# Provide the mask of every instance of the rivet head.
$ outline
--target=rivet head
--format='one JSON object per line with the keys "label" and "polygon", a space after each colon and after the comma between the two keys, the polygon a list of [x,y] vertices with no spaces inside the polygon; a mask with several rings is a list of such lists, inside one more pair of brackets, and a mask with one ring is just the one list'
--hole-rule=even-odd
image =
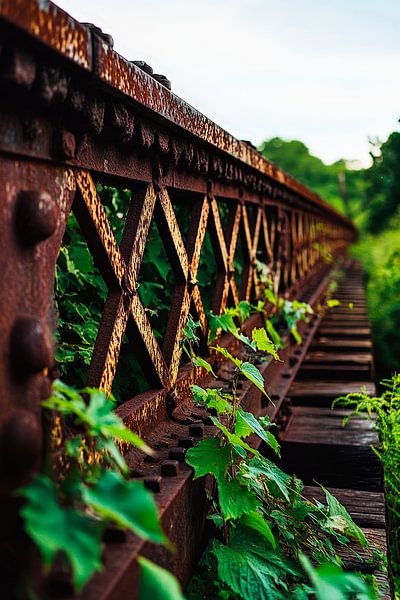
{"label": "rivet head", "polygon": [[57,227],[59,214],[59,210],[56,203],[47,192],[27,191],[21,191],[18,195],[16,204],[15,217],[15,226],[19,237],[26,245],[33,245],[50,237],[55,231]]}
{"label": "rivet head", "polygon": [[34,467],[36,466],[40,456],[42,444],[42,436],[40,424],[37,418],[34,414],[24,410],[15,410],[3,420],[0,430],[0,445],[1,469],[8,481],[15,485],[19,485],[23,480],[27,478]]}
{"label": "rivet head", "polygon": [[11,361],[13,370],[22,375],[32,375],[51,367],[52,357],[52,345],[50,336],[47,330],[39,320],[27,317],[18,319],[14,325],[11,333],[10,348]]}

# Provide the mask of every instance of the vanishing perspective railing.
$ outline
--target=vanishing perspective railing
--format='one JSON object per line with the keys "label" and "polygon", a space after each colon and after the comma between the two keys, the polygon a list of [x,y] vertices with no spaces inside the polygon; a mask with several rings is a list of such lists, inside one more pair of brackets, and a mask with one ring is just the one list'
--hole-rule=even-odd
{"label": "vanishing perspective railing", "polygon": [[[355,236],[354,226],[325,202],[260,155],[250,144],[235,139],[170,91],[168,79],[153,74],[147,64],[130,62],[113,51],[112,38],[91,25],[78,23],[50,2],[38,0],[2,0],[0,7],[0,266],[1,280],[0,303],[1,468],[3,508],[8,506],[10,494],[40,463],[44,443],[39,402],[46,397],[57,368],[54,358],[54,333],[57,323],[53,295],[55,266],[71,210],[74,215],[96,265],[107,286],[107,294],[87,375],[87,383],[111,392],[122,348],[129,347],[145,376],[147,388],[134,398],[123,398],[118,411],[129,425],[145,435],[170,415],[170,392],[190,369],[182,363],[181,331],[190,313],[201,322],[203,352],[207,354],[207,312],[203,305],[205,292],[199,275],[206,236],[214,253],[213,278],[207,284],[208,303],[215,313],[240,300],[256,298],[259,290],[258,261],[267,266],[277,291],[288,298],[303,296],[311,284],[327,270],[324,259],[342,254]],[[172,281],[169,316],[163,336],[155,334],[149,310],[140,294],[140,272],[150,229],[154,221],[163,244]],[[117,241],[98,190],[99,184],[130,191],[121,242]],[[11,536],[8,512],[4,508],[0,515],[6,536]]]}

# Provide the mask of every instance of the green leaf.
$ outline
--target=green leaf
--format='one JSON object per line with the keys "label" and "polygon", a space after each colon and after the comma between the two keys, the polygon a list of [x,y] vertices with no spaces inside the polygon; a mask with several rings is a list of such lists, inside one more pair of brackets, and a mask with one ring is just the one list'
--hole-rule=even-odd
{"label": "green leaf", "polygon": [[315,569],[308,558],[301,554],[299,557],[300,562],[311,581],[313,587],[312,591],[318,600],[347,600],[354,597],[360,600],[375,600],[376,597],[373,591],[366,583],[360,575],[353,573],[345,573],[339,566],[332,564],[324,564]]}
{"label": "green leaf", "polygon": [[252,432],[256,434],[280,456],[280,447],[275,437],[268,431],[266,431],[257,418],[251,413],[243,411],[239,406],[237,413],[237,420],[235,426],[235,434],[241,437],[246,437]]}
{"label": "green leaf", "polygon": [[58,504],[56,489],[52,481],[44,475],[36,475],[31,484],[20,490],[19,494],[26,498],[26,502],[20,511],[24,521],[26,530],[41,552],[45,567],[49,569],[59,551],[66,556],[72,568],[73,580],[76,588],[79,592],[96,571],[100,571],[102,567],[101,558],[101,538],[104,528],[103,524],[72,508],[64,508]]}
{"label": "green leaf", "polygon": [[235,357],[225,348],[218,345],[217,346],[210,348],[214,350],[215,350],[221,354],[226,358],[230,360],[234,363],[237,368],[241,368],[242,364],[241,360]]}
{"label": "green leaf", "polygon": [[346,509],[322,484],[321,487],[325,493],[328,507],[328,516],[326,524],[327,527],[344,533],[348,537],[357,541],[364,547],[368,547],[368,542],[362,530],[356,525]]}
{"label": "green leaf", "polygon": [[200,367],[204,368],[207,372],[212,374],[215,378],[217,376],[216,375],[213,370],[211,365],[204,359],[198,356],[194,356],[192,359],[193,365],[196,367]]}
{"label": "green leaf", "polygon": [[238,303],[237,308],[239,314],[242,321],[245,321],[250,315],[252,311],[252,306],[248,301],[244,300],[243,300]]}
{"label": "green leaf", "polygon": [[138,560],[141,567],[139,589],[139,600],[184,600],[178,580],[170,572],[139,555]]}
{"label": "green leaf", "polygon": [[328,308],[333,308],[341,305],[341,304],[340,300],[336,299],[328,299],[326,303]]}
{"label": "green leaf", "polygon": [[189,342],[196,344],[199,342],[199,338],[195,333],[197,329],[201,327],[200,321],[194,321],[194,320],[191,314],[189,314],[188,320],[183,330],[183,338]]}
{"label": "green leaf", "polygon": [[157,543],[165,543],[167,540],[159,524],[157,508],[152,495],[140,481],[127,481],[116,472],[105,471],[91,488],[82,485],[81,492],[84,501],[103,518],[114,522],[121,527],[129,529],[144,539]]}
{"label": "green leaf", "polygon": [[264,457],[259,457],[255,458],[248,464],[242,466],[244,476],[265,479],[269,489],[274,496],[282,498],[289,502],[290,502],[290,497],[288,488],[291,478],[271,461]]}
{"label": "green leaf", "polygon": [[212,550],[217,559],[218,567],[218,577],[242,600],[271,600],[289,598],[290,594],[285,582],[289,574],[296,576],[300,575],[292,564],[284,559],[273,549],[267,547],[264,537],[253,530],[243,526],[239,526],[231,531],[229,542],[227,546],[215,541]]}
{"label": "green leaf", "polygon": [[210,474],[214,475],[217,478],[222,477],[226,474],[227,467],[230,461],[230,450],[228,446],[222,446],[220,438],[206,438],[192,448],[188,449],[185,457],[188,464],[194,468],[195,472],[194,479]]}
{"label": "green leaf", "polygon": [[290,328],[290,332],[292,335],[297,344],[300,345],[302,342],[302,337],[298,331],[297,326],[298,325],[294,325]]}
{"label": "green leaf", "polygon": [[253,511],[246,514],[241,517],[239,523],[257,531],[264,537],[265,537],[273,548],[276,548],[276,541],[271,529],[269,525],[264,518],[262,514],[256,511]]}
{"label": "green leaf", "polygon": [[273,323],[269,318],[267,321],[266,319],[266,328],[268,333],[271,337],[274,343],[278,348],[282,347],[283,342],[282,341],[280,336]]}
{"label": "green leaf", "polygon": [[220,510],[225,520],[234,519],[238,519],[243,515],[256,510],[260,507],[260,503],[255,494],[249,490],[246,486],[240,483],[238,479],[228,479],[224,477],[217,478],[219,498]]}
{"label": "green leaf", "polygon": [[258,350],[263,351],[273,356],[275,360],[279,361],[281,360],[276,350],[275,345],[268,336],[265,328],[254,328],[252,332],[252,338],[255,343]]}
{"label": "green leaf", "polygon": [[193,394],[193,399],[195,403],[205,405],[208,409],[215,408],[219,414],[223,414],[231,412],[232,407],[231,402],[233,397],[229,394],[224,394],[221,388],[208,388],[204,389],[197,385],[193,384],[189,386]]}
{"label": "green leaf", "polygon": [[271,303],[275,306],[277,305],[277,297],[274,293],[273,291],[268,288],[267,287],[264,291],[264,295],[265,295],[267,301]]}
{"label": "green leaf", "polygon": [[254,365],[248,362],[244,362],[240,364],[240,370],[245,376],[248,379],[269,399],[269,397],[264,387],[264,380],[262,375],[258,368]]}
{"label": "green leaf", "polygon": [[211,417],[212,422],[221,430],[230,444],[236,448],[243,448],[245,451],[257,456],[260,455],[258,451],[251,447],[245,442],[237,435],[233,433],[229,432],[226,426],[219,422],[215,417]]}

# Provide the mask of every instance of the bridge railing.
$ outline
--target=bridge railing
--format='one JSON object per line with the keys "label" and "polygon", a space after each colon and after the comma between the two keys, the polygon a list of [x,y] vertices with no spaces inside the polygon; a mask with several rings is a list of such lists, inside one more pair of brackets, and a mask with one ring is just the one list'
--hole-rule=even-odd
{"label": "bridge railing", "polygon": [[[0,4],[0,277],[0,375],[3,460],[2,476],[9,489],[17,486],[40,463],[42,443],[40,402],[47,394],[55,372],[54,337],[57,321],[53,293],[56,262],[64,240],[68,217],[72,210],[95,263],[108,289],[87,374],[87,382],[111,392],[124,339],[144,372],[148,388],[133,398],[124,398],[118,410],[128,424],[145,435],[170,414],[171,390],[186,390],[192,373],[182,361],[181,334],[190,312],[201,323],[203,352],[207,354],[207,313],[204,296],[215,314],[242,299],[255,299],[260,291],[259,263],[268,270],[276,290],[287,297],[307,297],[327,271],[326,256],[337,258],[355,238],[355,227],[327,203],[262,156],[250,144],[234,138],[169,90],[168,79],[152,74],[147,65],[131,63],[113,50],[111,38],[93,26],[79,23],[51,3],[38,0],[3,0]],[[156,331],[148,308],[140,293],[140,272],[153,220],[157,225],[172,274],[169,316],[162,337]],[[122,240],[118,240],[99,192],[99,184],[130,192],[131,201],[125,212]],[[214,258],[212,274],[206,290],[200,274],[211,248]],[[185,393],[173,395],[175,404],[185,400]]]}

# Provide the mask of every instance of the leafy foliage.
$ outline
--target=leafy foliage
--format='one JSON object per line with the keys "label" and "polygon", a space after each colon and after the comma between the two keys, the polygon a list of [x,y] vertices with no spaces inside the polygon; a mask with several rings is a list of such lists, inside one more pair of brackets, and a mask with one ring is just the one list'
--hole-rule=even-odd
{"label": "leafy foliage", "polygon": [[[327,506],[307,500],[302,496],[303,484],[296,477],[287,475],[249,443],[249,435],[255,435],[275,453],[279,455],[279,444],[270,430],[272,425],[267,418],[259,418],[241,408],[234,381],[241,373],[265,393],[263,377],[255,365],[242,360],[217,344],[214,348],[234,365],[232,393],[228,394],[217,388],[203,388],[198,385],[191,385],[194,402],[218,413],[210,418],[219,431],[218,437],[204,439],[187,451],[186,462],[194,468],[194,478],[212,476],[216,484],[216,496],[212,498],[210,518],[221,533],[211,541],[201,564],[199,575],[195,576],[189,591],[190,598],[209,598],[242,599],[264,598],[270,600],[290,597],[296,586],[306,580],[299,559],[305,552],[318,564],[329,562],[341,565],[332,542],[347,543],[351,538],[365,546],[366,541],[362,532],[352,520],[345,508],[326,490]],[[264,329],[262,333],[258,329],[252,341],[257,347],[252,351],[264,351],[277,354]],[[231,313],[228,318],[215,321],[215,335],[219,329],[228,330],[236,327]],[[346,585],[350,585],[351,581],[358,582],[358,577],[349,574]],[[308,310],[293,303],[295,310]],[[368,589],[360,579],[360,589]],[[308,594],[303,586],[298,593]],[[338,587],[345,585],[341,579]],[[208,581],[213,576],[217,581]]]}
{"label": "leafy foliage", "polygon": [[353,409],[352,413],[346,420],[356,414],[363,414],[372,419],[376,417],[376,424],[379,434],[379,447],[373,449],[383,464],[386,492],[386,498],[389,511],[389,516],[392,568],[396,588],[400,589],[400,487],[400,375],[396,374],[389,380],[380,382],[384,390],[380,396],[370,397],[365,392],[355,393],[336,399],[334,403]]}
{"label": "leafy foliage", "polygon": [[[26,499],[20,511],[26,530],[40,551],[46,568],[50,568],[58,555],[62,557],[64,565],[69,565],[76,590],[80,591],[96,571],[100,571],[102,567],[101,555],[102,549],[101,539],[105,529],[110,524],[132,531],[142,538],[157,543],[169,544],[159,522],[157,508],[151,493],[139,482],[126,479],[128,468],[116,442],[131,444],[150,454],[150,448],[135,434],[126,428],[123,423],[113,411],[115,403],[101,390],[86,388],[80,392],[56,380],[51,397],[43,403],[44,407],[62,419],[62,431],[69,433],[63,441],[62,457],[57,468],[63,472],[58,474],[57,482],[52,481],[53,469],[46,473],[36,475],[30,484],[18,491]],[[166,571],[163,575],[167,589],[165,598],[176,600],[181,598],[176,580]],[[144,577],[148,584],[150,566],[146,563],[146,573]]]}

